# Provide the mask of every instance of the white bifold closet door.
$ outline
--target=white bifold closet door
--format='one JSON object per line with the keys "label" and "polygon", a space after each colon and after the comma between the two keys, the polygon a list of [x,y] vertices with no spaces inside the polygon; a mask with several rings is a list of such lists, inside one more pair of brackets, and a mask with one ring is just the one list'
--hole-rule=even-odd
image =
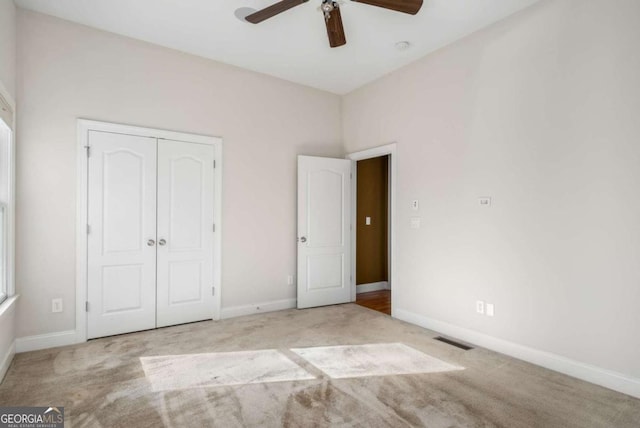
{"label": "white bifold closet door", "polygon": [[88,338],[93,338],[212,318],[214,303],[212,292],[213,278],[213,146],[95,131],[89,131],[90,154],[88,168]]}
{"label": "white bifold closet door", "polygon": [[171,325],[212,318],[214,304],[213,291],[213,240],[214,208],[213,187],[214,183],[213,170],[214,150],[212,146],[163,140],[158,141],[158,214],[157,221],[158,241],[157,264],[157,327]]}

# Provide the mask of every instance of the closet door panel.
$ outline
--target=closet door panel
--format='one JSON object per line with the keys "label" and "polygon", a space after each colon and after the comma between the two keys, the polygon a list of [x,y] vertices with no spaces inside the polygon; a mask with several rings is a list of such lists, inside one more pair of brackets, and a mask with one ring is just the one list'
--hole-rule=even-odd
{"label": "closet door panel", "polygon": [[88,261],[88,338],[92,338],[155,328],[156,264],[156,139],[152,138],[94,131],[89,131],[90,156],[88,160]]}
{"label": "closet door panel", "polygon": [[157,218],[158,222],[157,283],[157,327],[208,319],[211,319],[214,311],[213,284],[213,238],[214,178],[213,171],[214,151],[212,146],[166,140],[159,140],[158,145],[158,207]]}

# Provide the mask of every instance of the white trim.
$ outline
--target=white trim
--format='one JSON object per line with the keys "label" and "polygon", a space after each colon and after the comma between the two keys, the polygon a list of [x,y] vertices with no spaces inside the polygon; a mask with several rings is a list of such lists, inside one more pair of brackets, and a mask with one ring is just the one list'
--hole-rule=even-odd
{"label": "white trim", "polygon": [[223,162],[222,139],[218,139],[218,143],[214,144],[214,158],[216,163],[214,173],[214,222],[215,226],[214,239],[214,282],[213,286],[215,287],[213,320],[221,320],[222,292],[222,200],[222,192]]}
{"label": "white trim", "polygon": [[13,111],[14,115],[14,125],[15,123],[15,115],[16,111],[15,106],[16,105],[15,100],[10,94],[8,90],[6,88],[1,80],[0,81],[0,93],[4,98],[10,105]]}
{"label": "white trim", "polygon": [[16,351],[16,344],[15,339],[11,344],[0,364],[0,382],[1,384],[10,366]]}
{"label": "white trim", "polygon": [[88,222],[88,163],[84,146],[87,145],[88,140],[89,124],[78,119],[77,128],[77,137],[78,141],[76,159],[76,171],[77,176],[76,189],[76,289],[75,297],[76,307],[76,321],[75,325],[77,333],[77,339],[78,343],[87,341],[87,314],[85,308],[85,303],[87,299],[87,273],[88,251],[87,253],[88,241],[86,231],[86,225]]}
{"label": "white trim", "polygon": [[15,174],[16,168],[16,123],[17,118],[16,103],[14,99],[9,93],[4,84],[0,80],[0,93],[4,99],[8,102],[10,107],[13,111],[13,122],[11,125],[11,140],[9,146],[9,187],[7,204],[9,208],[8,210],[7,223],[8,232],[6,245],[7,253],[7,268],[6,272],[7,278],[7,295],[9,298],[14,295],[16,291],[15,284],[15,202],[16,178]]}
{"label": "white trim", "polygon": [[[140,136],[210,145],[214,147],[214,158],[216,162],[216,167],[214,171],[214,209],[215,228],[214,239],[214,281],[215,291],[214,308],[212,308],[212,319],[217,320],[221,319],[222,267],[222,163],[222,138],[208,136],[105,122],[83,119],[77,119],[77,176],[76,245],[76,332],[76,341],[71,343],[79,343],[87,341],[87,315],[85,309],[85,303],[87,299],[87,240],[86,229],[88,214],[87,186],[88,174],[88,165],[85,146],[88,145],[88,131],[98,131]],[[68,334],[71,332],[62,332]],[[32,336],[38,338],[41,336]]]}
{"label": "white trim", "polygon": [[360,284],[356,285],[356,294],[360,294],[368,292],[383,290],[390,290],[390,287],[388,281],[382,281],[378,282],[364,284]]}
{"label": "white trim", "polygon": [[23,337],[15,339],[16,347],[16,353],[26,352],[57,347],[71,345],[78,343],[78,335],[76,330],[64,331]]}
{"label": "white trim", "polygon": [[296,308],[297,304],[297,300],[294,298],[288,299],[266,302],[252,304],[232,307],[222,308],[221,315],[222,313],[222,319],[225,319],[242,316],[283,310],[288,309]]}
{"label": "white trim", "polygon": [[551,353],[515,343],[451,324],[426,317],[401,309],[395,309],[395,317],[399,319],[460,340],[498,352],[555,371],[635,397],[640,398],[640,379],[584,363]]}
{"label": "white trim", "polygon": [[4,301],[0,304],[0,317],[4,316],[5,313],[9,313],[9,312],[13,307],[17,301],[19,297],[19,295],[12,295],[14,296],[10,296]]}
{"label": "white trim", "polygon": [[[395,300],[394,291],[397,287],[392,286],[396,283],[396,230],[397,226],[396,215],[396,203],[397,193],[396,189],[397,175],[397,157],[396,155],[397,143],[393,143],[349,154],[345,158],[352,160],[353,164],[354,176],[352,183],[353,189],[352,193],[353,207],[357,207],[357,170],[356,161],[389,155],[389,180],[388,184],[389,196],[389,206],[388,233],[389,239],[388,243],[389,271],[389,285],[391,289],[391,298],[392,302]],[[357,293],[356,284],[356,274],[356,213],[357,209],[352,209],[352,223],[354,226],[352,229],[352,261],[351,265],[352,273],[351,296],[352,301],[355,302]],[[395,317],[395,310],[392,304],[392,316]]]}
{"label": "white trim", "polygon": [[8,334],[11,342],[4,355],[0,355],[1,360],[0,367],[0,383],[2,382],[11,363],[15,354],[15,337],[14,333],[15,321],[15,313],[16,303],[19,297],[17,294],[13,296],[9,297],[0,305],[0,324],[3,324],[0,327],[3,330],[2,335]]}

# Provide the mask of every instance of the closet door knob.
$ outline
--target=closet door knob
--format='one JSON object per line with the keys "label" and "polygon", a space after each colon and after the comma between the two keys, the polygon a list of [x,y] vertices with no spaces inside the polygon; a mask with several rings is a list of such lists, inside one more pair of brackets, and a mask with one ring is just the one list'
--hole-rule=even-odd
{"label": "closet door knob", "polygon": [[153,239],[149,239],[147,242],[148,247],[149,246],[153,246],[155,245],[155,241]]}
{"label": "closet door knob", "polygon": [[166,240],[164,239],[160,239],[159,242],[158,242],[160,246],[164,246],[166,244]]}

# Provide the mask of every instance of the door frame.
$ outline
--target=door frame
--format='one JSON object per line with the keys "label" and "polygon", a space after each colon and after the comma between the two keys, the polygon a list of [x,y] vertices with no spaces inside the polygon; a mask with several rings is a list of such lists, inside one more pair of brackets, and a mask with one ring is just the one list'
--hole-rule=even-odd
{"label": "door frame", "polygon": [[84,119],[80,118],[77,122],[77,136],[76,157],[77,161],[76,184],[76,303],[76,343],[87,342],[87,318],[86,305],[88,290],[88,279],[87,274],[88,252],[87,226],[88,214],[88,159],[86,149],[88,143],[89,131],[98,131],[119,134],[123,134],[209,145],[213,147],[215,163],[214,176],[214,219],[215,223],[214,242],[214,258],[213,262],[215,295],[212,311],[212,319],[219,320],[221,312],[222,270],[221,256],[222,242],[222,169],[223,165],[222,152],[222,138],[157,129]]}
{"label": "door frame", "polygon": [[[352,161],[353,166],[352,195],[352,256],[351,269],[352,273],[351,294],[352,303],[356,301],[356,254],[357,242],[356,238],[357,210],[357,161],[389,155],[388,172],[388,264],[389,273],[388,271],[389,284],[391,291],[391,300],[394,301],[397,291],[395,258],[396,240],[396,186],[397,168],[396,143],[391,143],[386,145],[376,147],[348,154],[346,158]],[[392,302],[392,312],[391,317],[395,316],[394,304]]]}

